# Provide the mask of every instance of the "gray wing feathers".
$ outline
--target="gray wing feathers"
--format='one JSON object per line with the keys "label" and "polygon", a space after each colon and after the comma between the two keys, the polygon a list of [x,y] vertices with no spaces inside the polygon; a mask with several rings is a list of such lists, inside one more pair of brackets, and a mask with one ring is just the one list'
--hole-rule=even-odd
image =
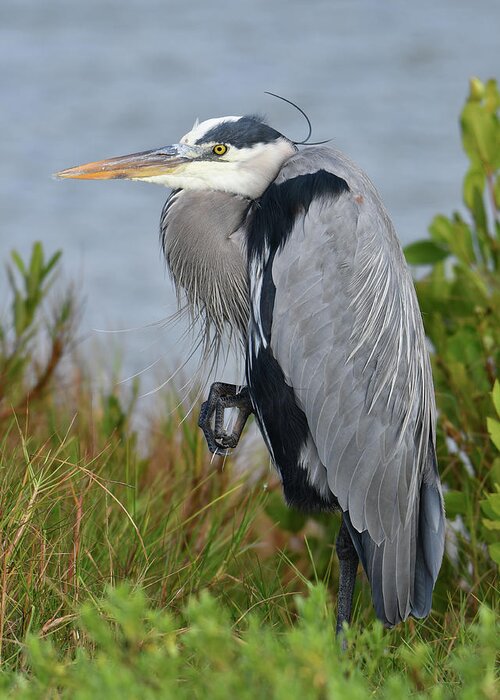
{"label": "gray wing feathers", "polygon": [[[363,549],[365,568],[374,587],[374,598],[381,598],[387,621],[403,619],[412,611],[426,608],[423,598],[428,587],[414,571],[423,555],[433,583],[440,563],[439,544],[442,539],[442,502],[438,477],[428,467],[429,454],[433,449],[433,428],[435,412],[430,368],[421,320],[413,285],[391,223],[371,183],[356,167],[324,149],[314,149],[294,157],[281,172],[276,182],[319,167],[345,178],[351,190],[334,200],[314,200],[306,214],[298,217],[284,248],[274,257],[273,278],[276,290],[271,337],[272,350],[304,411],[321,462],[326,466],[328,485],[349,517],[350,529],[358,535],[358,545]],[[424,554],[418,555],[419,497],[425,522],[433,522],[434,542],[419,543]],[[432,491],[421,491],[422,480],[428,478]],[[414,599],[417,585],[418,604]]]}
{"label": "gray wing feathers", "polygon": [[[406,348],[402,344],[416,341],[413,337],[401,342],[396,318],[404,312],[391,299],[401,295],[385,266],[374,261],[380,276],[370,275],[370,268],[365,264],[365,278],[354,274],[359,261],[355,208],[350,195],[340,208],[350,214],[351,230],[346,230],[346,217],[342,216],[344,235],[339,234],[340,227],[326,212],[326,204],[313,203],[307,216],[297,224],[283,253],[275,258],[273,274],[276,289],[271,342],[272,348],[306,415],[320,457],[327,468],[329,485],[344,510],[349,510],[353,524],[359,531],[367,529],[376,543],[392,537],[408,515],[416,498],[420,470],[415,454],[415,427],[420,419],[427,424],[426,439],[429,435],[431,406],[423,406],[413,395]],[[365,283],[365,295],[359,295],[358,281]]]}

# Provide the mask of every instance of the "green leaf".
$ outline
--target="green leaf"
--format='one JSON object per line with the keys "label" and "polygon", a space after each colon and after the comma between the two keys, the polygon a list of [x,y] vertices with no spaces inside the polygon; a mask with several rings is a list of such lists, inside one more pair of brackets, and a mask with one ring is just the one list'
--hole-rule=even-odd
{"label": "green leaf", "polygon": [[473,244],[473,236],[470,225],[464,221],[460,214],[454,213],[453,220],[452,237],[449,243],[450,250],[454,255],[468,267],[477,260]]}
{"label": "green leaf", "polygon": [[456,517],[458,515],[464,515],[467,511],[467,502],[465,493],[454,490],[450,490],[444,494],[445,506],[447,517],[452,518]]}
{"label": "green leaf", "polygon": [[21,336],[27,326],[27,317],[25,304],[23,299],[19,293],[16,293],[14,298],[13,307],[14,324],[17,337]]}
{"label": "green leaf", "polygon": [[57,263],[62,255],[62,251],[56,251],[56,253],[52,256],[48,262],[44,267],[42,273],[42,279],[45,279]]}
{"label": "green leaf", "polygon": [[492,531],[490,532],[500,531],[500,520],[489,520],[483,519],[483,524],[486,529]]}
{"label": "green leaf", "polygon": [[499,542],[488,545],[488,549],[491,557],[496,564],[500,566],[500,542]]}
{"label": "green leaf", "polygon": [[11,252],[11,256],[13,261],[20,272],[24,277],[26,274],[26,268],[22,259],[20,255],[16,250],[12,250]]}
{"label": "green leaf", "polygon": [[9,284],[10,287],[13,294],[15,295],[18,291],[16,280],[13,270],[11,266],[7,266],[6,268]]}
{"label": "green leaf", "polygon": [[435,216],[429,227],[429,232],[433,240],[438,243],[449,244],[453,239],[453,224],[448,217],[440,214]]}
{"label": "green leaf", "polygon": [[37,241],[33,246],[29,269],[29,275],[26,279],[26,290],[29,297],[35,297],[40,284],[43,267],[43,248],[41,243]]}
{"label": "green leaf", "polygon": [[466,103],[461,116],[462,135],[464,147],[471,161],[475,165],[481,165],[484,167],[492,168],[497,156],[498,140],[498,132],[495,115],[487,111],[482,103],[475,101]]}
{"label": "green leaf", "polygon": [[500,457],[496,457],[493,461],[489,471],[489,481],[491,485],[500,483]]}
{"label": "green leaf", "polygon": [[496,379],[494,385],[492,392],[492,398],[494,406],[498,416],[500,417],[500,383],[498,379]]}
{"label": "green leaf", "polygon": [[496,208],[500,210],[500,177],[497,177],[494,182],[493,189],[495,204]]}
{"label": "green leaf", "polygon": [[497,519],[500,524],[500,487],[497,483],[496,487],[497,491],[493,493],[488,494],[486,498],[481,502],[481,506],[483,510],[488,517],[492,519]]}
{"label": "green leaf", "polygon": [[449,256],[449,251],[430,240],[421,240],[409,245],[404,248],[404,253],[408,263],[412,265],[427,265],[442,261],[444,259]]}
{"label": "green leaf", "polygon": [[500,422],[492,418],[488,417],[487,422],[488,432],[492,441],[499,451],[500,449]]}
{"label": "green leaf", "polygon": [[500,519],[498,520],[483,519],[483,524],[488,530],[493,531],[500,531]]}
{"label": "green leaf", "polygon": [[469,79],[469,85],[470,91],[468,99],[470,101],[476,101],[480,102],[484,98],[485,92],[485,84],[477,77],[475,76]]}
{"label": "green leaf", "polygon": [[485,174],[483,169],[478,167],[471,167],[466,174],[463,183],[463,195],[466,206],[472,211],[474,204],[475,193],[478,192],[482,195],[485,184]]}
{"label": "green leaf", "polygon": [[496,113],[500,108],[500,92],[498,88],[497,81],[494,79],[490,79],[486,82],[485,91],[485,95],[486,109],[492,113]]}
{"label": "green leaf", "polygon": [[493,508],[490,504],[489,497],[492,494],[489,494],[487,498],[481,501],[480,502],[481,510],[488,520],[497,520],[497,515]]}

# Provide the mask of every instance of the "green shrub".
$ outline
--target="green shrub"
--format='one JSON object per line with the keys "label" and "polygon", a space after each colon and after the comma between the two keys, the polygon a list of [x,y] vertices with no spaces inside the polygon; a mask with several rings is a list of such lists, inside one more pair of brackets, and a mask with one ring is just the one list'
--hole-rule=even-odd
{"label": "green shrub", "polygon": [[150,608],[143,592],[122,586],[108,592],[106,598],[82,605],[72,630],[83,641],[74,658],[61,655],[52,643],[32,635],[28,638],[26,653],[33,677],[10,673],[0,677],[4,694],[19,699],[57,697],[79,700],[145,698],[223,700],[266,698],[317,700],[339,698],[349,699],[430,697],[436,700],[454,699],[491,700],[496,697],[495,661],[497,629],[492,611],[484,606],[474,622],[455,643],[447,639],[433,644],[419,639],[394,647],[395,634],[387,634],[378,621],[361,631],[350,630],[348,637],[350,646],[345,654],[341,652],[331,622],[333,614],[323,585],[311,585],[308,596],[296,599],[299,616],[295,625],[282,631],[264,623],[257,610],[248,614],[247,630],[236,634],[229,611],[207,592],[190,600],[178,615]]}
{"label": "green shrub", "polygon": [[[475,609],[478,601],[495,595],[496,570],[490,558],[499,549],[493,543],[499,532],[496,494],[500,480],[500,461],[497,448],[491,438],[487,420],[495,411],[491,395],[500,364],[500,125],[499,118],[500,96],[496,82],[491,80],[484,84],[473,78],[460,122],[463,146],[470,163],[462,185],[466,216],[456,211],[451,217],[437,215],[430,226],[430,240],[416,242],[405,249],[409,263],[431,266],[417,282],[416,286],[427,335],[431,343],[433,371],[438,409],[438,460],[445,489],[446,516],[456,524],[455,536],[459,541],[456,558],[447,558],[440,580],[437,599],[441,599],[441,610],[448,604],[448,597],[465,589],[469,604]],[[481,517],[481,502],[491,517],[489,523]],[[460,590],[455,583],[459,576],[461,581]],[[484,542],[493,545],[489,550],[484,547]]]}
{"label": "green shrub", "polygon": [[[0,323],[0,424],[11,418],[15,410],[22,411],[29,403],[41,398],[48,387],[65,352],[71,336],[71,326],[74,316],[74,300],[70,290],[64,292],[61,301],[49,312],[44,306],[48,292],[54,281],[54,272],[61,255],[58,251],[46,262],[41,242],[36,242],[33,247],[30,261],[26,265],[16,250],[11,253],[12,262],[6,268],[12,299],[10,318],[4,323]],[[40,363],[41,345],[48,346],[45,361]]]}

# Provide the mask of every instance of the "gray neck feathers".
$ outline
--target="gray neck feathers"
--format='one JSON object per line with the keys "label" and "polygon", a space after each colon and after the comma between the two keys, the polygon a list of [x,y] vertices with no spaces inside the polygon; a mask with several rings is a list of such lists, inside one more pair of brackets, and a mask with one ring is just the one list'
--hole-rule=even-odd
{"label": "gray neck feathers", "polygon": [[161,242],[168,266],[176,288],[180,310],[188,311],[194,324],[200,320],[202,324],[201,340],[205,357],[217,351],[225,332],[231,341],[235,330],[239,340],[245,343],[249,314],[249,297],[247,280],[246,247],[243,227],[250,204],[249,200],[225,192],[179,190],[172,193],[164,207],[161,219]]}

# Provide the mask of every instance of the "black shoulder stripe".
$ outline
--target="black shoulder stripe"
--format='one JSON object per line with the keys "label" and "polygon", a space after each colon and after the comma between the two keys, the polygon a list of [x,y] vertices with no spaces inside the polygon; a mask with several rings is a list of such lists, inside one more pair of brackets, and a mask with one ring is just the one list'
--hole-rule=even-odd
{"label": "black shoulder stripe", "polygon": [[293,390],[286,382],[281,368],[269,348],[260,350],[257,356],[252,359],[251,367],[247,367],[250,394],[255,407],[257,420],[264,435],[269,442],[276,466],[281,476],[285,498],[289,504],[308,513],[336,508],[337,502],[332,493],[326,498],[320,495],[316,489],[309,483],[307,470],[300,463],[301,450],[307,443],[309,430],[306,416],[297,404]]}
{"label": "black shoulder stripe", "polygon": [[263,273],[262,287],[260,303],[261,320],[262,330],[266,339],[269,340],[271,336],[274,304],[276,290],[272,276],[272,267],[275,253],[272,252]]}
{"label": "black shoulder stripe", "polygon": [[[297,217],[306,213],[313,201],[323,197],[334,198],[349,190],[347,182],[324,169],[314,173],[298,176],[279,184],[271,184],[261,198],[254,206],[247,233],[251,296],[257,292],[258,297],[252,299],[252,316],[249,333],[249,343],[247,361],[247,377],[250,393],[260,427],[273,456],[275,464],[281,475],[285,497],[289,504],[307,511],[327,510],[336,507],[337,503],[333,493],[324,498],[309,482],[307,466],[300,463],[302,451],[306,446],[310,434],[306,416],[297,403],[293,388],[287,384],[283,372],[270,347],[273,313],[276,290],[272,276],[273,261],[276,254],[286,241],[292,230]],[[263,337],[268,341],[267,345],[259,340]]]}
{"label": "black shoulder stripe", "polygon": [[335,198],[348,191],[349,187],[346,181],[334,174],[321,169],[316,172],[297,176],[279,184],[272,183],[264,193],[255,207],[253,216],[250,222],[247,241],[249,258],[260,255],[266,244],[272,253],[285,243],[292,229],[297,215],[302,212],[307,213],[312,201],[326,196]]}

